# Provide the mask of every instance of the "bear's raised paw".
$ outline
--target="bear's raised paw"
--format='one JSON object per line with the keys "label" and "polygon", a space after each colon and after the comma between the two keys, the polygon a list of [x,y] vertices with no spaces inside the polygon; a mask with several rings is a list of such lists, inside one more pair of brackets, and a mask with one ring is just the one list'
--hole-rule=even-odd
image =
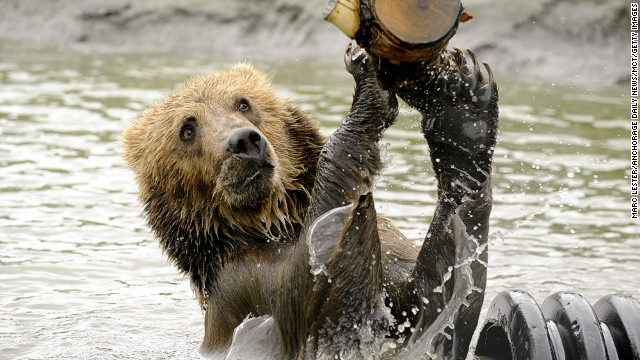
{"label": "bear's raised paw", "polygon": [[355,76],[360,72],[370,65],[370,60],[368,55],[365,50],[358,45],[354,42],[350,42],[347,47],[344,56],[345,67],[349,73]]}
{"label": "bear's raised paw", "polygon": [[[467,63],[464,53],[455,47],[452,53],[457,70],[453,72],[445,71],[439,74],[428,94],[426,109],[423,113],[421,129],[431,148],[432,156],[436,155],[437,161],[433,164],[437,171],[452,168],[463,169],[470,175],[478,172],[487,175],[490,171],[492,154],[495,146],[498,127],[498,89],[492,72],[489,66],[483,62],[488,76],[483,75],[480,65],[473,52],[467,50],[472,64]],[[473,176],[479,181],[485,176]]]}

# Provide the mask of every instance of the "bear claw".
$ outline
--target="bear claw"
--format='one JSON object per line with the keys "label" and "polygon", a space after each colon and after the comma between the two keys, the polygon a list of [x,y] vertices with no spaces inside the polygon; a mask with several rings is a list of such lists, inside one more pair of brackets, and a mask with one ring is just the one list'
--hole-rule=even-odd
{"label": "bear claw", "polygon": [[460,49],[453,48],[450,59],[455,63],[454,69],[444,67],[435,82],[434,87],[427,94],[427,108],[423,113],[422,130],[432,151],[432,155],[437,154],[439,162],[433,166],[442,169],[453,167],[463,167],[475,172],[487,173],[490,171],[492,150],[495,146],[498,123],[498,91],[492,71],[486,63],[482,63],[487,72],[485,76],[478,60],[473,51],[467,50],[469,61]]}
{"label": "bear claw", "polygon": [[484,79],[480,68],[479,63],[475,55],[471,50],[467,49],[466,50],[471,58],[473,63],[473,72],[477,79],[477,82],[482,83],[483,83]]}
{"label": "bear claw", "polygon": [[358,68],[363,66],[368,60],[368,56],[365,50],[358,45],[354,42],[350,42],[348,45],[344,55],[345,66],[348,72],[353,75],[356,73]]}

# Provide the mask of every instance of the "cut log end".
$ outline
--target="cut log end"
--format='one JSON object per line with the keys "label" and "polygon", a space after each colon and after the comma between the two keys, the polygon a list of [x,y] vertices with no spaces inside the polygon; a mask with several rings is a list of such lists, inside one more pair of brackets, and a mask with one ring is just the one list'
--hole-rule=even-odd
{"label": "cut log end", "polygon": [[425,44],[433,42],[441,38],[450,31],[455,24],[457,20],[461,5],[460,0],[407,0],[403,1],[391,0],[377,0],[373,2],[373,9],[376,17],[383,28],[399,39],[410,44]]}
{"label": "cut log end", "polygon": [[[403,62],[423,62],[432,60],[443,50],[450,39],[455,33],[463,12],[461,0],[329,0],[323,14],[324,18],[335,25],[370,53],[392,61]],[[361,14],[364,18],[360,19]]]}
{"label": "cut log end", "polygon": [[359,14],[359,0],[329,0],[326,6],[322,17],[327,21],[331,22],[347,35],[349,38],[354,39],[360,25]]}

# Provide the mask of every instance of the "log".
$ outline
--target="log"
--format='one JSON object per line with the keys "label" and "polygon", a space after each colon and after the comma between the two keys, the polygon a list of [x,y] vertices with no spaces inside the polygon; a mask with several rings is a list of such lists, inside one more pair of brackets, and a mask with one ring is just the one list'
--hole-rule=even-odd
{"label": "log", "polygon": [[450,74],[460,70],[457,66],[461,52],[445,50],[449,41],[455,34],[459,24],[473,18],[463,10],[461,0],[329,0],[324,10],[324,18],[335,25],[368,52],[384,83],[409,105],[421,111],[425,110],[424,98],[427,91],[433,87],[434,81],[438,74]]}
{"label": "log", "polygon": [[335,25],[371,54],[387,59],[395,63],[406,62],[429,62],[436,58],[439,53],[446,48],[447,43],[455,33],[463,13],[463,9],[460,0],[329,0],[324,10],[324,18]]}

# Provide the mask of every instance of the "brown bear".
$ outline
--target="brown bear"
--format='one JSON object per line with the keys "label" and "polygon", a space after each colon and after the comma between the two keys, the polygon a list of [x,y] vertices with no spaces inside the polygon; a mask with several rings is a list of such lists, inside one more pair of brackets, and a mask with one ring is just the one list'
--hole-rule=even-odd
{"label": "brown bear", "polygon": [[[344,60],[356,83],[353,105],[342,125],[325,143],[313,119],[292,102],[277,95],[267,76],[245,64],[188,82],[149,109],[123,132],[124,158],[136,175],[142,205],[149,225],[166,255],[189,279],[205,313],[205,336],[201,349],[204,354],[225,354],[231,345],[234,331],[247,317],[271,316],[279,340],[277,357],[291,359],[297,358],[382,356],[383,350],[396,352],[417,342],[453,298],[454,282],[469,289],[447,323],[425,349],[464,358],[477,322],[485,281],[486,244],[491,203],[490,168],[497,127],[497,89],[491,76],[487,83],[477,68],[460,67],[464,73],[454,77],[442,75],[446,89],[426,90],[423,129],[430,145],[439,186],[437,209],[423,247],[418,249],[389,222],[376,216],[371,187],[381,169],[378,141],[398,114],[394,92],[386,88],[364,52],[350,46]],[[457,277],[456,246],[470,239],[479,247],[466,278]],[[468,132],[469,121],[482,125],[479,131]],[[489,93],[490,97],[473,98],[473,93]]]}

